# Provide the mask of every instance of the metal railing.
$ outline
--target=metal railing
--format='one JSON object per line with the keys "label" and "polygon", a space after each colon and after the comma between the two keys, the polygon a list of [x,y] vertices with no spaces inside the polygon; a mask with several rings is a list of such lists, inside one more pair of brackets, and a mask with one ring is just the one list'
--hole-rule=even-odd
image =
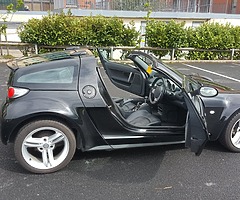
{"label": "metal railing", "polygon": [[37,45],[26,43],[10,42],[0,42],[0,53],[1,57],[3,55],[3,51],[4,49],[6,50],[6,54],[9,55],[10,55],[10,50],[13,49],[17,49],[21,51],[23,55],[27,55],[29,51],[30,52],[33,52],[34,49],[36,55],[37,53],[38,55],[38,49]]}
{"label": "metal railing", "polygon": [[[99,10],[112,10],[135,11],[144,11],[151,10],[155,12],[184,12],[215,13],[233,13],[235,12],[234,8],[237,7],[230,4],[230,1],[226,1],[222,3],[213,3],[213,1],[207,0],[195,1],[197,0],[175,0],[171,1],[167,0],[83,0],[66,0],[66,8],[90,9]],[[53,0],[25,0],[24,2],[26,7],[31,11],[36,11],[40,10],[42,11],[53,10],[54,6]],[[7,6],[11,3],[16,4],[16,0],[0,0],[2,2],[0,5],[0,10],[5,10]],[[60,8],[65,8],[63,4]]]}
{"label": "metal railing", "polygon": [[[240,49],[227,49],[223,50],[215,49],[199,49],[188,47],[190,48],[167,48],[147,47],[139,47],[121,46],[118,46],[114,47],[103,47],[103,49],[107,49],[109,52],[109,56],[111,60],[113,58],[114,50],[118,50],[129,51],[134,50],[155,51],[169,51],[169,56],[170,60],[175,60],[176,56],[176,52],[179,51],[186,52],[186,54],[191,51],[198,52],[217,52],[221,53],[224,52],[229,54],[227,61],[228,60],[233,60],[235,55],[240,52]],[[0,55],[3,55],[3,49],[5,49],[9,51],[9,49],[18,49],[22,51],[23,55],[36,54],[38,54],[40,50],[41,49],[58,50],[63,50],[69,48],[73,48],[76,46],[50,46],[33,44],[27,43],[7,42],[0,42]],[[87,46],[81,46],[79,48],[97,49],[95,48],[97,47]],[[75,47],[78,48],[78,46]]]}
{"label": "metal railing", "polygon": [[212,1],[206,0],[197,1],[195,0],[176,0],[172,1],[164,0],[95,0],[87,0],[85,1],[78,1],[75,6],[76,8],[83,9],[115,10],[132,11],[145,11],[150,10],[156,12],[192,12],[207,13],[211,12],[218,13],[231,13],[230,7],[228,2],[222,3],[213,3]]}

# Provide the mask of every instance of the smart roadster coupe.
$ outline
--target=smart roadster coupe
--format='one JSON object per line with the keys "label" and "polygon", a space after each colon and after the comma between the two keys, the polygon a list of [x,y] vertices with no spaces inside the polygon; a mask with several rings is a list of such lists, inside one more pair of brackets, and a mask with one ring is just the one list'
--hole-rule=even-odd
{"label": "smart roadster coupe", "polygon": [[[220,140],[223,145],[231,151],[240,152],[240,95],[235,91],[223,86],[213,83],[209,79],[191,75],[184,75],[170,68],[151,55],[140,51],[132,51],[127,57],[129,61],[125,63],[114,62],[107,59],[103,50],[97,49],[100,61],[87,50],[75,50],[43,54],[17,60],[7,64],[11,71],[8,83],[8,92],[1,111],[1,139],[4,144],[13,143],[15,155],[20,165],[29,171],[35,173],[50,173],[62,169],[71,161],[76,149],[83,151],[104,150],[185,143],[196,155],[200,155],[201,151],[208,140]],[[116,95],[111,96],[111,90],[115,91]]]}

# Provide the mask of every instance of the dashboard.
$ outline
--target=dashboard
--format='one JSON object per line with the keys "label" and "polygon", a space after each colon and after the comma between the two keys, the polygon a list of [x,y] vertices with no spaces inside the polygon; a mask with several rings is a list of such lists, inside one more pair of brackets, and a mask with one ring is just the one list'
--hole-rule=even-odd
{"label": "dashboard", "polygon": [[185,107],[183,104],[184,103],[183,96],[181,88],[175,84],[172,80],[166,77],[152,77],[148,79],[149,83],[150,92],[152,88],[154,88],[162,87],[163,84],[164,86],[164,91],[161,88],[161,92],[164,92],[164,95],[163,101],[167,103],[167,102],[171,101],[170,102],[182,107],[184,106]]}

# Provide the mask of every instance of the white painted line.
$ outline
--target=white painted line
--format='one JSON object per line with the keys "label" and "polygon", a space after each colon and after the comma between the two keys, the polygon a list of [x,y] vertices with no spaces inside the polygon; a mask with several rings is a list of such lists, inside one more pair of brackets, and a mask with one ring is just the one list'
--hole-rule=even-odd
{"label": "white painted line", "polygon": [[187,71],[191,69],[185,68],[178,68],[179,71]]}
{"label": "white painted line", "polygon": [[234,78],[221,74],[208,70],[197,67],[192,65],[186,64],[183,63],[183,65],[187,66],[191,68],[206,72],[212,74],[223,77],[227,79],[234,80],[232,81],[240,82],[240,80],[235,78]]}
{"label": "white painted line", "polygon": [[240,64],[234,63],[230,63],[232,64],[240,67]]}

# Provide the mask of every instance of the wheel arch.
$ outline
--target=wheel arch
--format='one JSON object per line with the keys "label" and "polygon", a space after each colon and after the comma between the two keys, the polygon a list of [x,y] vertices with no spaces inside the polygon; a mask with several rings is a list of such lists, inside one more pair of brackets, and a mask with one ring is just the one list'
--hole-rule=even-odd
{"label": "wheel arch", "polygon": [[[236,136],[238,140],[233,142],[234,141],[232,141],[235,136],[232,135],[233,126],[234,128],[236,124],[240,119],[240,109],[237,109],[229,118],[223,130],[218,139],[221,144],[227,149],[233,152],[237,152],[238,153],[240,152],[240,148],[238,144],[236,143],[239,143],[239,137],[235,131],[235,134],[233,134],[238,136]],[[239,131],[237,128],[237,132]]]}
{"label": "wheel arch", "polygon": [[240,108],[239,108],[236,110],[230,115],[229,116],[225,121],[224,125],[219,134],[217,139],[220,139],[223,135],[224,134],[229,123],[239,112],[240,114]]}
{"label": "wheel arch", "polygon": [[39,114],[34,114],[34,116],[28,116],[28,118],[26,118],[18,124],[17,125],[13,130],[11,134],[9,135],[8,142],[14,142],[18,133],[19,133],[19,130],[26,125],[34,121],[41,120],[50,120],[57,121],[64,124],[65,125],[74,133],[76,139],[76,143],[77,149],[79,149],[83,150],[84,145],[83,142],[85,141],[83,133],[80,127],[73,121],[75,120],[70,119],[63,115],[55,113],[37,113]]}

